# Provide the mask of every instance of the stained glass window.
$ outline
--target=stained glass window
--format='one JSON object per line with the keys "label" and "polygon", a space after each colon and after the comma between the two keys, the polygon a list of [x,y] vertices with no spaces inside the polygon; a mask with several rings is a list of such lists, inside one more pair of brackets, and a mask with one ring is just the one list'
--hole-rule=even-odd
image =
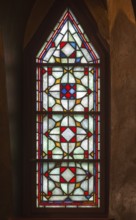
{"label": "stained glass window", "polygon": [[100,208],[100,130],[100,68],[98,64],[100,63],[100,58],[97,52],[76,18],[70,9],[67,9],[62,16],[54,29],[36,56],[36,144],[36,208],[50,208],[54,207],[73,208],[81,207],[90,208]]}

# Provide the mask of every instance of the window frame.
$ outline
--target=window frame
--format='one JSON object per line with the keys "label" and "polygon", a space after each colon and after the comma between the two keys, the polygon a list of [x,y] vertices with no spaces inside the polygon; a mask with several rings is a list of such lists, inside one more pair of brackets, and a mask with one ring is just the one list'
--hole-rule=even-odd
{"label": "window frame", "polygon": [[[45,213],[50,217],[57,218],[55,217],[60,217],[60,212],[63,218],[67,217],[68,218],[77,217],[84,218],[89,216],[92,217],[108,217],[109,191],[109,178],[110,136],[110,82],[109,59],[109,49],[106,43],[102,38],[99,33],[96,23],[93,18],[90,14],[88,9],[85,5],[82,0],[76,0],[73,2],[69,0],[59,0],[59,6],[57,0],[55,2],[47,15],[41,24],[38,30],[24,51],[24,99],[23,103],[24,109],[24,134],[23,132],[24,140],[24,151],[23,158],[24,177],[23,186],[24,184],[23,193],[23,216],[32,216],[44,217]],[[101,151],[101,173],[102,177],[100,186],[102,207],[98,208],[70,208],[66,209],[62,208],[53,208],[53,213],[51,208],[38,210],[33,206],[35,203],[35,196],[32,196],[32,193],[35,192],[35,187],[32,180],[36,181],[35,174],[35,163],[32,159],[36,157],[33,149],[35,149],[35,136],[36,132],[35,111],[36,96],[35,87],[36,83],[35,76],[36,65],[35,58],[38,51],[52,31],[54,27],[62,15],[64,11],[68,6],[74,14],[83,28],[88,37],[98,52],[100,56],[101,64],[100,62],[101,86],[101,93],[100,98],[102,103],[100,117],[101,115],[101,145],[103,148]]]}

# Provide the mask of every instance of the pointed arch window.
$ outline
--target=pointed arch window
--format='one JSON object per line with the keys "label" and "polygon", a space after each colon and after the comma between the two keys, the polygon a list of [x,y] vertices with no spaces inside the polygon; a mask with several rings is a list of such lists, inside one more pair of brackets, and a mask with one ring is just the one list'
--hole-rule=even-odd
{"label": "pointed arch window", "polygon": [[[37,96],[36,108],[37,112],[37,128],[36,133],[37,139],[36,143],[37,157],[39,161],[37,165],[37,198],[36,206],[39,207],[100,207],[100,123],[100,69],[97,65],[100,61],[100,57],[89,40],[74,15],[70,9],[66,9],[62,17],[45,43],[38,53],[36,58],[37,66],[36,76]],[[39,162],[45,159],[45,162]]]}
{"label": "pointed arch window", "polygon": [[[46,211],[52,217],[61,210],[62,214],[66,209],[69,216],[69,209],[77,216],[78,211],[82,217],[87,217],[88,213],[92,212],[95,217],[101,213],[104,217],[107,212],[107,207],[106,202],[108,198],[105,192],[106,180],[108,174],[105,164],[105,150],[107,146],[105,139],[105,129],[106,125],[105,114],[105,102],[104,98],[105,92],[104,86],[105,66],[105,58],[100,47],[101,43],[97,46],[94,37],[90,37],[73,12],[68,6],[63,12],[51,34],[42,41],[39,46],[27,55],[33,58],[35,64],[28,69],[35,74],[32,77],[32,85],[33,91],[28,99],[32,104],[33,108],[32,113],[29,119],[31,127],[28,122],[28,128],[32,129],[32,134],[29,142],[32,147],[27,155],[27,158],[32,158],[33,164],[30,172],[28,172],[27,177],[31,174],[31,182],[25,193],[31,188],[32,201],[29,197],[32,202],[32,210],[36,213],[44,214]],[[30,48],[40,39],[34,39]],[[34,89],[37,93],[34,97]],[[52,208],[55,212],[51,213]]]}

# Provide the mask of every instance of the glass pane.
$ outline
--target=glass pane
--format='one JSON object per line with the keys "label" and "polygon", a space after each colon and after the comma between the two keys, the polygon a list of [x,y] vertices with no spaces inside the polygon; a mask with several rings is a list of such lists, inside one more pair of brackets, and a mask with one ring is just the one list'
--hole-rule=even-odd
{"label": "glass pane", "polygon": [[55,207],[63,207],[67,208],[72,207],[78,207],[95,208],[100,206],[100,163],[74,162],[53,162],[47,163],[36,163],[36,177],[37,183],[36,187],[37,207],[46,208],[46,207],[50,208]]}
{"label": "glass pane", "polygon": [[[73,66],[65,67],[54,67],[37,67],[36,78],[36,110],[39,111],[95,111],[100,111],[100,69],[97,67],[71,67]],[[89,109],[87,108],[89,105]]]}
{"label": "glass pane", "polygon": [[[100,68],[95,65],[89,66],[88,64],[93,63],[95,64],[100,63],[100,57],[79,23],[71,11],[67,9],[46,41],[38,53],[35,61],[42,64],[37,64],[36,73],[36,155],[37,162],[36,167],[36,207],[41,208],[49,208],[53,207],[62,208],[74,208],[79,207],[96,208],[100,207],[100,164],[94,160],[100,159],[100,98]],[[84,64],[81,68],[78,63]],[[47,66],[41,63],[48,64]]]}
{"label": "glass pane", "polygon": [[71,11],[72,10],[66,10],[54,29],[54,30],[51,34],[38,53],[36,58],[36,62],[41,63],[98,63],[100,62],[100,58],[98,54],[92,44],[88,39],[81,26],[82,25],[79,25],[77,20]]}
{"label": "glass pane", "polygon": [[37,148],[37,159],[100,159],[100,116],[82,115],[78,114],[68,115],[59,115],[49,114],[44,116],[40,115],[37,115],[36,120],[36,126]]}

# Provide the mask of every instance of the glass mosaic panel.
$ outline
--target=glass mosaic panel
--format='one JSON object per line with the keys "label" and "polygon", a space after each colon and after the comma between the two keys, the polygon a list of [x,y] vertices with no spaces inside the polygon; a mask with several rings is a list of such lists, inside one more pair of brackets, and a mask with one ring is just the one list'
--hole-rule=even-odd
{"label": "glass mosaic panel", "polygon": [[100,203],[100,124],[100,68],[98,64],[100,63],[100,57],[79,23],[71,11],[67,9],[46,41],[36,56],[36,141],[36,173],[36,208],[72,208],[82,207],[100,208]]}
{"label": "glass mosaic panel", "polygon": [[77,63],[75,64],[82,63],[96,63],[96,64],[100,62],[100,58],[94,47],[84,32],[84,31],[81,26],[78,22],[71,10],[67,9],[60,20],[57,24],[53,31],[50,35],[47,40],[38,53],[36,58],[36,62],[39,63]]}
{"label": "glass mosaic panel", "polygon": [[43,67],[37,67],[36,78],[36,111],[49,111],[47,112],[55,111],[83,111],[87,112],[90,111],[100,111],[100,68],[96,67],[97,66],[91,67],[74,67],[70,66],[60,67]]}
{"label": "glass mosaic panel", "polygon": [[53,162],[47,163],[37,163],[36,168],[36,187],[37,193],[36,206],[39,208],[43,208],[62,207],[67,208],[72,207],[76,208],[78,207],[93,208],[100,207],[100,167],[99,163],[75,162]]}
{"label": "glass mosaic panel", "polygon": [[100,159],[100,116],[96,115],[97,116],[75,114],[71,115],[53,114],[42,115],[38,114],[36,119],[37,123],[36,124],[36,145],[37,159],[66,159],[72,160],[73,159]]}

